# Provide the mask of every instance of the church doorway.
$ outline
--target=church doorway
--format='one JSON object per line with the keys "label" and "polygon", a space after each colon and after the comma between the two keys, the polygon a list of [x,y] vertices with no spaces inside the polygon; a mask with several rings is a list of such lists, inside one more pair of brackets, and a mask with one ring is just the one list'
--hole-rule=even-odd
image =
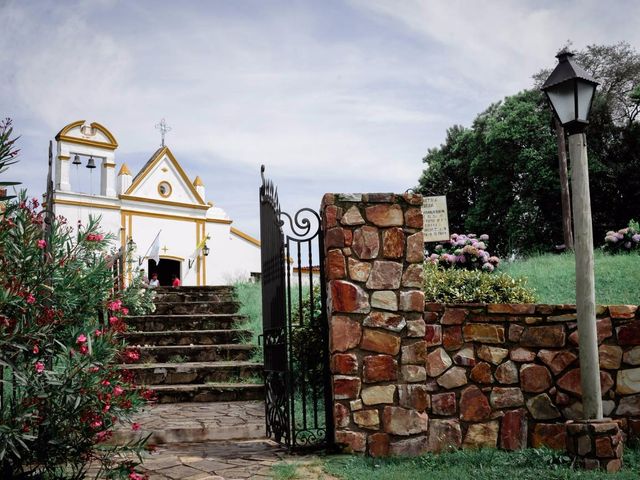
{"label": "church doorway", "polygon": [[181,278],[181,262],[177,260],[165,258],[161,258],[157,265],[154,259],[149,259],[148,264],[148,276],[150,279],[153,273],[157,273],[160,286],[171,286],[174,274],[177,278]]}

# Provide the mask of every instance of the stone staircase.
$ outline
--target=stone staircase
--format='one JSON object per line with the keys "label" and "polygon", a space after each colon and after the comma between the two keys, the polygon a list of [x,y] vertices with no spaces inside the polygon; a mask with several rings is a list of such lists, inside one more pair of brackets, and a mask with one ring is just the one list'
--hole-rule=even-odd
{"label": "stone staircase", "polygon": [[218,402],[262,399],[264,390],[262,382],[262,364],[251,360],[255,350],[254,346],[241,342],[249,333],[234,326],[244,318],[237,314],[239,306],[234,300],[233,287],[227,286],[158,288],[156,292],[156,311],[149,315],[128,317],[129,331],[124,335],[129,346],[138,346],[141,354],[139,363],[123,366],[134,373],[138,383],[147,386],[157,393],[158,403],[201,402]]}

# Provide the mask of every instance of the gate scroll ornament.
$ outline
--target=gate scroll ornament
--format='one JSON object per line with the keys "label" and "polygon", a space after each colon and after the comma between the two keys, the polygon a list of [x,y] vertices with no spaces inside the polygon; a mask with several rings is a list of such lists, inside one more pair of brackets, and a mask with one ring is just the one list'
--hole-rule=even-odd
{"label": "gate scroll ornament", "polygon": [[[324,256],[322,226],[319,214],[310,208],[303,208],[292,216],[281,210],[277,190],[273,182],[264,178],[264,165],[261,169],[262,183],[260,190],[260,218],[262,277],[262,302],[266,427],[268,437],[290,448],[323,447],[332,444],[334,435],[330,381],[328,342],[328,325],[326,311],[326,293],[324,289]],[[314,255],[319,266],[314,268]]]}

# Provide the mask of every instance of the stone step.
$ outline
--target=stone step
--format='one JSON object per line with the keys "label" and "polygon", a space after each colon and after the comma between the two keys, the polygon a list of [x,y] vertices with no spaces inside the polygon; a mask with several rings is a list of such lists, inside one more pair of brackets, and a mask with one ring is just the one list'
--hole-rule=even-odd
{"label": "stone step", "polygon": [[184,402],[224,402],[254,400],[262,400],[264,397],[264,384],[214,383],[197,385],[169,385],[151,386],[157,396],[158,403],[162,404]]}
{"label": "stone step", "polygon": [[191,301],[177,302],[155,301],[156,310],[152,313],[156,315],[178,315],[201,314],[236,314],[240,306],[238,302],[232,301],[217,302],[205,301]]}
{"label": "stone step", "polygon": [[166,316],[151,314],[152,315],[134,316],[127,317],[127,324],[135,331],[170,331],[205,330],[228,329],[233,329],[236,323],[246,321],[246,317],[241,315],[233,314],[202,314],[180,315],[170,315]]}
{"label": "stone step", "polygon": [[157,288],[155,291],[156,295],[156,301],[161,302],[180,302],[203,301],[214,301],[225,302],[234,300],[234,288],[229,286],[214,286],[210,287],[180,287],[176,288],[164,287]]}
{"label": "stone step", "polygon": [[220,402],[180,403],[153,405],[146,407],[142,412],[135,414],[131,420],[139,424],[140,429],[134,432],[129,425],[119,425],[114,430],[114,435],[108,443],[112,445],[122,445],[150,434],[149,444],[188,443],[236,440],[248,440],[262,438],[266,436],[264,403],[260,401],[246,401],[244,402]]}
{"label": "stone step", "polygon": [[262,378],[263,364],[246,361],[221,362],[196,362],[174,363],[133,364],[123,365],[122,368],[128,370],[134,374],[137,382],[154,388],[159,385],[196,384],[219,383],[223,382],[228,383],[250,379]]}
{"label": "stone step", "polygon": [[217,345],[178,345],[156,346],[148,346],[140,347],[140,362],[145,363],[173,363],[196,362],[237,361],[246,361],[251,358],[256,348],[254,345],[246,344],[219,344]]}
{"label": "stone step", "polygon": [[128,345],[133,346],[165,346],[174,345],[178,346],[183,345],[209,345],[241,343],[252,334],[248,330],[236,329],[224,329],[218,330],[156,331],[133,331],[124,333],[123,336]]}

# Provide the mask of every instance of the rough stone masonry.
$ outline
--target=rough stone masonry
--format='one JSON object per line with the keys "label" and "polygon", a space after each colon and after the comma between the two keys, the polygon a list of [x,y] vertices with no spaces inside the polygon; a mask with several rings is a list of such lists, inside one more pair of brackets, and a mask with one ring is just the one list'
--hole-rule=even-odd
{"label": "rough stone masonry", "polygon": [[[410,194],[326,194],[322,204],[330,317],[330,342],[336,440],[346,451],[365,452],[371,455],[410,455],[453,448],[500,447],[508,450],[545,445],[578,453],[587,448],[578,449],[568,438],[568,423],[582,417],[576,317],[574,305],[484,304],[448,305],[425,303],[422,289],[423,259],[421,196]],[[602,306],[597,308],[601,377],[605,414],[615,418],[615,424],[629,435],[640,435],[640,325],[636,306]],[[620,468],[618,442],[611,449],[589,449],[590,459],[582,463],[587,467]],[[619,438],[615,432],[609,438]]]}

